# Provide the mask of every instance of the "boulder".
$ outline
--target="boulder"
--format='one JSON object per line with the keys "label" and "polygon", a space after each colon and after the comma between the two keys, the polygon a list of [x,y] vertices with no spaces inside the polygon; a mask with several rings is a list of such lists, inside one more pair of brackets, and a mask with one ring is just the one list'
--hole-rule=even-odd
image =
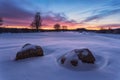
{"label": "boulder", "polygon": [[27,43],[29,44],[25,44],[20,51],[17,52],[15,60],[18,60],[32,57],[43,56],[43,50],[40,46],[34,45]]}
{"label": "boulder", "polygon": [[[68,52],[61,57],[59,58],[60,64],[67,66],[71,66],[71,65],[75,67],[80,66],[78,65],[82,65],[82,63],[92,64],[96,63],[95,62],[95,58],[92,53],[89,49],[85,48],[86,49],[75,49],[71,51]],[[83,64],[83,65],[84,65],[85,64]]]}
{"label": "boulder", "polygon": [[65,64],[64,63],[66,59],[67,58],[63,57],[61,59],[61,64]]}
{"label": "boulder", "polygon": [[78,60],[77,59],[73,59],[72,61],[71,59],[71,63],[73,66],[77,66],[78,64]]}
{"label": "boulder", "polygon": [[89,49],[76,49],[75,51],[77,54],[79,59],[84,63],[89,63],[94,64],[95,60],[95,58],[92,53]]}

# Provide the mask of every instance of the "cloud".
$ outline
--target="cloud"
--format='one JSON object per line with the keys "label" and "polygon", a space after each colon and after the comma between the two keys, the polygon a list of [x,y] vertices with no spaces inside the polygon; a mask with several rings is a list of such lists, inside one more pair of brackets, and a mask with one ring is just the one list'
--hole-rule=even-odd
{"label": "cloud", "polygon": [[51,11],[49,12],[47,12],[43,14],[43,24],[46,24],[44,23],[48,24],[53,25],[57,23],[64,25],[69,25],[67,26],[72,25],[76,25],[78,23],[74,20],[68,20],[67,16],[63,13],[55,13]]}
{"label": "cloud", "polygon": [[67,18],[64,13],[55,13],[51,11],[44,13],[43,14],[43,20],[47,20],[45,19],[50,20],[56,22],[67,21]]}
{"label": "cloud", "polygon": [[98,26],[99,27],[114,27],[112,28],[120,27],[120,24],[107,24]]}
{"label": "cloud", "polygon": [[11,1],[1,1],[0,6],[0,17],[3,17],[4,21],[5,24],[10,25],[16,24],[21,25],[27,24],[26,21],[28,21],[31,17],[32,15],[33,17],[33,14],[29,12],[24,10],[17,6],[17,4],[16,4]]}
{"label": "cloud", "polygon": [[[0,4],[0,17],[3,17],[4,21],[4,24],[9,25],[20,25],[25,26],[23,25],[27,26],[31,25],[30,24],[34,18],[35,12],[31,12],[27,11],[22,8],[18,6],[20,4],[16,4],[12,1],[2,1]],[[43,26],[47,26],[51,25],[51,26],[55,24],[56,23],[62,24],[63,25],[75,25],[76,23],[76,21],[72,20],[68,20],[67,16],[63,13],[54,13],[53,11],[50,11],[46,12],[41,12],[43,24]]]}
{"label": "cloud", "polygon": [[98,13],[95,15],[90,16],[85,19],[86,20],[81,21],[81,23],[89,22],[94,20],[98,20],[106,17],[117,13],[120,13],[120,9],[118,8],[119,9],[106,10],[102,10]]}
{"label": "cloud", "polygon": [[102,7],[95,10],[91,10],[90,12],[92,12],[92,15],[87,17],[87,18],[81,21],[81,23],[92,22],[90,21],[99,20],[105,18],[105,17],[110,16],[115,14],[120,13],[120,1],[118,0],[112,0],[107,3],[104,3],[106,4],[102,6]]}
{"label": "cloud", "polygon": [[109,6],[116,7],[120,7],[120,0],[111,0],[107,5]]}
{"label": "cloud", "polygon": [[9,1],[7,2],[3,2],[3,4],[1,4],[0,11],[0,16],[10,18],[14,19],[12,18],[17,19],[15,18],[19,19],[28,18],[33,15],[33,14],[22,9],[15,5],[14,4],[16,3],[13,3]]}

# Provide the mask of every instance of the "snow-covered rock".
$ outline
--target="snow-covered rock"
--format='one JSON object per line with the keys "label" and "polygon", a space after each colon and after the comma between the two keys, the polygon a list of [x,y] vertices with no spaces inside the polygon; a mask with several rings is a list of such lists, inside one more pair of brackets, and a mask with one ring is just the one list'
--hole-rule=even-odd
{"label": "snow-covered rock", "polygon": [[32,57],[43,56],[43,50],[40,46],[34,45],[27,43],[29,44],[25,44],[19,52],[18,50],[15,60],[18,60],[27,58]]}
{"label": "snow-covered rock", "polygon": [[89,49],[77,49],[76,48],[75,53],[77,53],[78,57],[82,62],[86,63],[90,63],[94,64],[95,60],[95,58],[92,53]]}
{"label": "snow-covered rock", "polygon": [[61,57],[59,58],[60,64],[65,65],[70,65],[75,67],[84,63],[94,64],[95,60],[95,58],[92,53],[89,49],[75,49],[67,53]]}

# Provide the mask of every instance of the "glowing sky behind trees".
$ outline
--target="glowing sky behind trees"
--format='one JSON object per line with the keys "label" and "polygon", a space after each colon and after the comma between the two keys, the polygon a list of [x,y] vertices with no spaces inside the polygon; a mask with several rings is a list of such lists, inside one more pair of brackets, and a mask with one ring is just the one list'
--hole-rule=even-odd
{"label": "glowing sky behind trees", "polygon": [[30,23],[33,21],[35,13],[37,12],[41,12],[42,19],[42,28],[47,28],[51,29],[52,28],[54,24],[58,23],[63,26],[67,26],[70,28],[68,29],[81,28],[87,28],[85,27],[92,29],[92,28],[94,29],[104,27],[109,27],[116,28],[120,27],[120,0],[0,0],[0,18],[1,16],[4,20],[4,26],[11,27],[17,27],[15,28],[22,27],[29,27]]}

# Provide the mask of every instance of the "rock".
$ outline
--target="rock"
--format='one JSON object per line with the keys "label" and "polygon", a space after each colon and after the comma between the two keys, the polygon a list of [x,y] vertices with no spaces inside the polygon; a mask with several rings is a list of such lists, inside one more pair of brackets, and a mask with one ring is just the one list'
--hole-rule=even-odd
{"label": "rock", "polygon": [[76,60],[71,60],[71,64],[74,66],[77,66],[78,65],[78,61]]}
{"label": "rock", "polygon": [[95,60],[95,58],[92,53],[89,49],[76,49],[75,52],[78,53],[78,58],[84,63],[89,63],[94,64]]}
{"label": "rock", "polygon": [[32,57],[43,56],[43,50],[40,46],[29,44],[25,44],[19,52],[18,51],[15,59],[16,60],[18,60]]}
{"label": "rock", "polygon": [[61,59],[61,64],[65,64],[64,63],[66,59],[67,58],[63,57]]}
{"label": "rock", "polygon": [[[94,64],[95,63],[95,58],[92,53],[89,49],[74,49],[75,50],[70,51],[63,55],[62,57],[59,58],[59,62],[60,62],[60,64],[64,65],[64,66],[71,66],[71,67],[74,66],[75,67],[80,65],[85,65],[81,63],[88,63],[88,64]],[[73,65],[71,66],[71,65]]]}
{"label": "rock", "polygon": [[59,64],[63,67],[67,68],[68,69],[78,71],[78,70],[85,71],[93,70],[99,67],[98,64],[100,64],[98,61],[97,56],[96,54],[94,58],[94,55],[89,49],[85,48],[82,49],[75,49],[71,51],[69,51],[58,58],[58,60],[57,60]]}

